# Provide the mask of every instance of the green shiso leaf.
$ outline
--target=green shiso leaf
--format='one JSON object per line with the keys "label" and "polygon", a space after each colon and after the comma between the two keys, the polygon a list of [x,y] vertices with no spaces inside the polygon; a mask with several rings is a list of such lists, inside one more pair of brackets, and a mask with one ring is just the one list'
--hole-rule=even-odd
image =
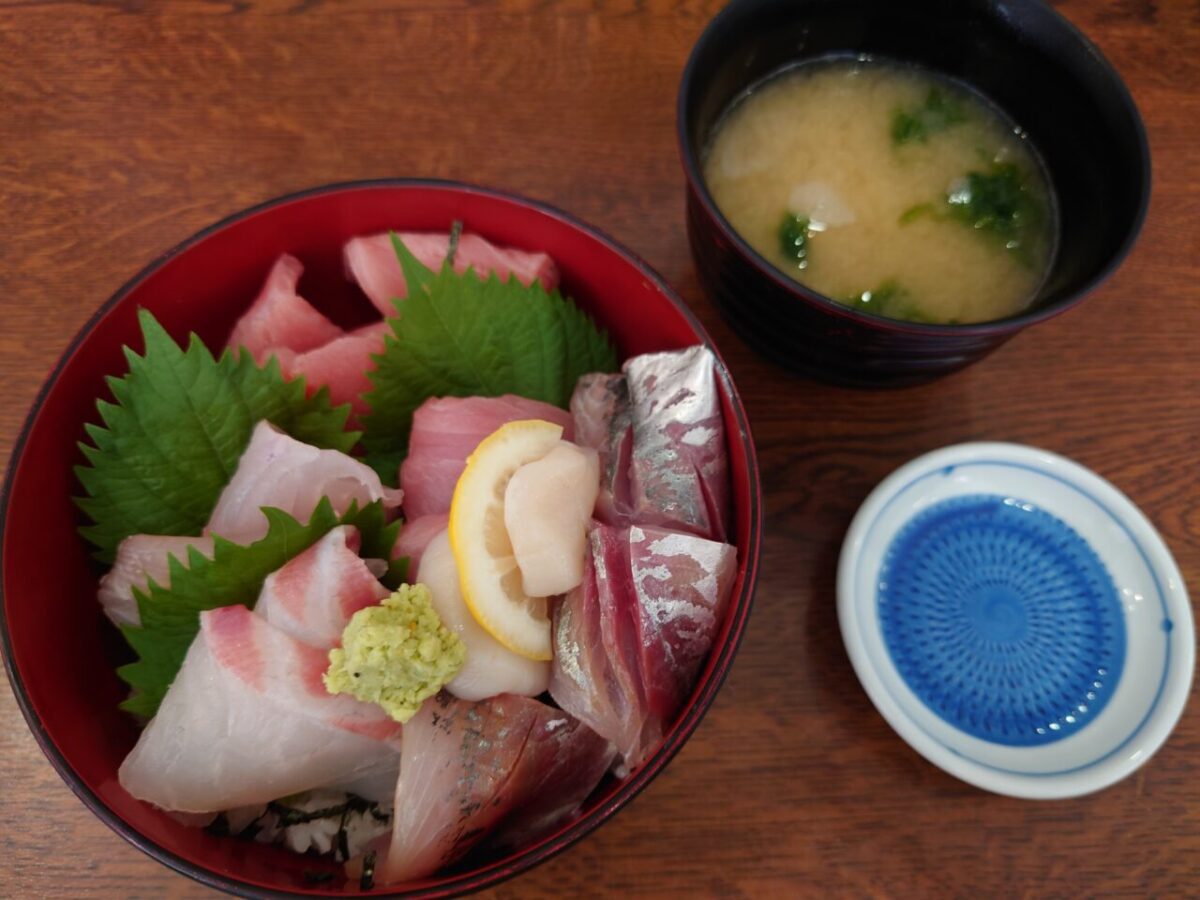
{"label": "green shiso leaf", "polygon": [[87,494],[74,500],[92,522],[79,530],[96,547],[99,560],[112,561],[118,542],[138,533],[181,535],[199,534],[247,444],[255,424],[264,418],[302,442],[347,452],[360,436],[345,429],[350,406],[332,407],[326,388],[307,399],[303,380],[285,381],[274,357],[262,368],[247,354],[223,353],[217,360],[194,333],[183,351],[148,311],[141,310],[138,317],[145,343],[143,356],[124,348],[130,371],[123,377],[106,380],[116,403],[99,400],[97,406],[103,425],[87,425],[89,442],[79,444],[87,463],[74,469]]}
{"label": "green shiso leaf", "polygon": [[385,336],[385,347],[369,377],[374,385],[365,398],[371,409],[363,419],[367,460],[385,480],[394,483],[398,465],[406,453],[413,411],[428,398],[442,396],[495,396],[511,393],[566,408],[578,377],[589,372],[616,370],[619,361],[611,341],[572,301],[556,291],[547,292],[537,281],[527,288],[514,278],[502,281],[495,274],[484,280],[469,271],[459,275],[447,264],[435,273],[420,263],[393,233],[392,240],[408,286],[408,298],[395,301],[396,315],[388,319],[390,333]]}
{"label": "green shiso leaf", "polygon": [[327,497],[319,503],[307,524],[302,524],[280,509],[263,508],[270,527],[264,538],[245,547],[216,536],[212,560],[190,547],[186,563],[172,556],[169,562],[169,589],[152,581],[145,592],[134,589],[142,626],[121,628],[125,638],[140,658],[118,669],[118,674],[134,691],[121,705],[124,710],[145,717],[153,716],[176,675],[199,628],[199,614],[205,610],[237,604],[253,607],[266,577],[340,524],[357,526],[362,536],[362,556],[388,559],[401,527],[399,520],[388,525],[382,503],[378,500],[360,509],[353,507],[343,516],[336,515]]}

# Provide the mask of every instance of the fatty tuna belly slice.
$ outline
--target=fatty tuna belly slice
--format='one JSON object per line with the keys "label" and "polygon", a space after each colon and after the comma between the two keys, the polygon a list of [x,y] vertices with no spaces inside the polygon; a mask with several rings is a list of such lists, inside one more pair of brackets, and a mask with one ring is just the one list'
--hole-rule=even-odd
{"label": "fatty tuna belly slice", "polygon": [[[376,307],[387,317],[397,313],[392,300],[407,298],[407,285],[389,233],[351,239],[344,247],[344,260],[347,276],[358,284]],[[503,280],[514,277],[527,286],[538,280],[548,292],[558,285],[559,275],[555,263],[547,254],[500,247],[475,234],[463,233],[459,238],[454,260],[455,271],[462,273],[471,268],[482,279],[494,274]],[[450,234],[401,232],[397,236],[416,259],[435,273],[441,268],[449,250]]]}
{"label": "fatty tuna belly slice", "polygon": [[467,458],[483,439],[508,422],[529,419],[541,419],[562,426],[566,440],[572,439],[573,429],[569,412],[549,404],[513,395],[503,395],[498,397],[444,397],[428,399],[414,412],[407,456],[400,469],[400,485],[405,497],[404,511],[409,519],[448,512],[456,484],[465,467]]}
{"label": "fatty tuna belly slice", "polygon": [[304,267],[296,257],[285,254],[278,259],[270,271],[259,295],[250,308],[236,323],[226,346],[234,350],[245,347],[260,363],[264,362],[271,348],[282,347],[300,353],[325,344],[343,334],[342,330],[297,294],[297,286]]}
{"label": "fatty tuna belly slice", "polygon": [[138,534],[124,539],[118,546],[113,566],[100,580],[98,598],[105,613],[117,627],[125,625],[140,626],[140,614],[133,592],[135,588],[145,592],[151,580],[163,588],[170,587],[170,559],[173,555],[185,567],[188,563],[188,547],[195,547],[201,554],[211,557],[213,552],[213,541],[211,537],[172,536]]}
{"label": "fatty tuna belly slice", "polygon": [[293,558],[265,580],[254,611],[272,624],[298,640],[319,648],[328,649],[339,643],[345,627],[352,615],[360,609],[378,604],[389,593],[357,554],[361,539],[357,530],[349,525],[331,529],[321,540]]}
{"label": "fatty tuna belly slice", "polygon": [[614,742],[629,769],[641,765],[683,705],[723,620],[736,572],[736,548],[691,535],[647,527],[613,528],[600,525],[590,535],[590,558],[583,586],[565,596],[553,613],[554,662],[549,691],[558,704]]}
{"label": "fatty tuna belly slice", "polygon": [[200,613],[200,630],[159,710],[118,772],[121,785],[133,796],[168,810],[194,813],[211,812],[270,801],[291,794],[328,785],[348,783],[394,766],[401,728],[380,709],[345,696],[327,694],[321,679],[327,664],[326,652],[294,639],[244,607],[237,605]]}
{"label": "fatty tuna belly slice", "polygon": [[205,531],[240,544],[248,544],[265,536],[269,526],[261,507],[277,507],[302,522],[306,522],[322,497],[328,497],[336,513],[343,514],[355,502],[361,507],[380,498],[387,509],[397,508],[403,496],[401,491],[384,487],[373,470],[348,455],[329,449],[319,449],[296,440],[265,421],[261,421],[256,426],[232,478],[221,493]]}
{"label": "fatty tuna belly slice", "polygon": [[373,357],[383,353],[385,337],[389,327],[385,322],[377,322],[346,333],[342,333],[325,343],[304,352],[298,352],[286,347],[272,349],[268,354],[278,356],[283,376],[288,379],[304,377],[307,395],[311,396],[323,387],[328,388],[332,405],[351,404],[354,413],[360,415],[370,408],[363,397],[373,386],[368,373],[376,367]]}
{"label": "fatty tuna belly slice", "polygon": [[406,724],[400,778],[397,786],[391,844],[376,871],[379,883],[390,884],[422,878],[457,860],[497,827],[510,825],[515,829],[550,828],[575,811],[596,786],[612,759],[611,745],[568,714],[528,698],[506,695],[475,703],[459,700],[443,692],[426,702],[418,714]]}

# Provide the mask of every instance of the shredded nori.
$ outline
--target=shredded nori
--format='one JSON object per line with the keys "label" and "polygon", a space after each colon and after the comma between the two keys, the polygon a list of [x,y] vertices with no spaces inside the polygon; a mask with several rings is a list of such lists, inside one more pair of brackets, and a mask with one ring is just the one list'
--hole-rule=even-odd
{"label": "shredded nori", "polygon": [[373,850],[364,856],[362,872],[360,879],[360,890],[364,891],[371,890],[374,885],[374,875],[377,853]]}

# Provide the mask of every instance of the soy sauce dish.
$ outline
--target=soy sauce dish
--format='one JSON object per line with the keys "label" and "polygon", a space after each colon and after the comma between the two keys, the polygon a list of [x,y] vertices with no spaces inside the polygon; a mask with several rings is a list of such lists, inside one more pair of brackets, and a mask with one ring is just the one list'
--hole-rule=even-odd
{"label": "soy sauce dish", "polygon": [[1116,71],[1080,32],[1040,0],[920,0],[902,5],[881,0],[735,0],[712,21],[695,46],[682,77],[677,108],[678,139],[686,177],[689,241],[702,282],[733,328],[759,352],[782,365],[824,380],[868,386],[896,386],[925,381],[961,368],[987,354],[1022,329],[1068,309],[1111,274],[1134,244],[1149,204],[1150,160],[1145,131],[1136,107]]}

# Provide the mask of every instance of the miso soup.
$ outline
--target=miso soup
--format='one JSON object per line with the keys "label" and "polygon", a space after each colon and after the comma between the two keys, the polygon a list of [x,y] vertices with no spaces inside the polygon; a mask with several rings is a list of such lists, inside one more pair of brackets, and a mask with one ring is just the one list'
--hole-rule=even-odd
{"label": "miso soup", "polygon": [[987,101],[956,83],[915,68],[886,62],[844,58],[823,60],[788,69],[753,88],[731,107],[718,125],[704,159],[704,177],[715,202],[730,224],[754,249],[793,279],[832,299],[882,316],[931,323],[971,323],[1003,318],[1023,310],[1035,297],[1051,265],[1057,234],[1056,205],[1041,162],[1024,134]]}

